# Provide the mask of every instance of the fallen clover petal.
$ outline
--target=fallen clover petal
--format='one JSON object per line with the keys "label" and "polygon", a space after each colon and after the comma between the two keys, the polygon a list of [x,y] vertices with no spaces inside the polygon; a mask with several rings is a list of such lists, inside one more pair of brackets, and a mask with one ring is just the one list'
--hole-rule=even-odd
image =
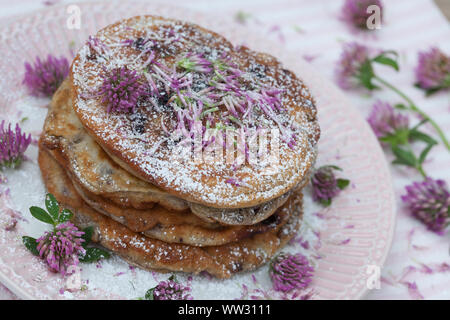
{"label": "fallen clover petal", "polygon": [[450,223],[450,194],[446,182],[442,180],[436,180],[428,177],[422,182],[416,182],[406,187],[406,194],[402,196],[402,200],[410,211],[412,215],[427,225],[428,229],[442,235]]}
{"label": "fallen clover petal", "polygon": [[409,127],[409,121],[408,117],[398,112],[387,102],[377,101],[373,106],[372,110],[367,120],[372,129],[377,137],[378,138],[386,137],[387,135],[391,135],[400,130],[407,130]]}
{"label": "fallen clover petal", "polygon": [[16,124],[15,130],[12,129],[10,124],[6,127],[6,122],[3,120],[0,125],[0,169],[3,167],[15,168],[19,166],[23,159],[23,155],[26,150],[31,142],[31,135],[23,133],[19,125],[20,124]]}
{"label": "fallen clover petal", "polygon": [[313,200],[327,206],[331,204],[332,199],[338,195],[342,189],[346,188],[349,184],[349,180],[345,179],[336,178],[334,171],[337,170],[342,170],[338,167],[330,165],[326,165],[319,168],[315,171],[311,179]]}
{"label": "fallen clover petal", "polygon": [[359,87],[361,83],[360,77],[361,75],[363,66],[370,61],[369,54],[369,50],[366,46],[353,42],[344,44],[343,50],[340,57],[335,70],[335,74],[338,85],[343,89],[350,89]]}
{"label": "fallen clover petal", "polygon": [[135,70],[130,70],[126,67],[119,67],[107,72],[103,76],[103,82],[98,91],[98,95],[102,97],[101,102],[106,105],[108,112],[127,112],[134,111],[137,105],[139,98],[146,93],[147,87],[140,81],[140,77]]}
{"label": "fallen clover petal", "polygon": [[147,291],[145,298],[148,300],[191,300],[194,298],[190,294],[191,289],[189,286],[185,286],[181,284],[176,280],[175,276],[171,276],[167,281],[163,281],[159,282],[157,286]]}
{"label": "fallen clover petal", "polygon": [[430,93],[432,93],[442,89],[450,89],[450,57],[437,48],[432,48],[428,51],[419,52],[418,64],[415,70],[416,76],[417,86],[428,91]]}
{"label": "fallen clover petal", "polygon": [[406,286],[408,290],[408,292],[411,298],[415,300],[423,300],[424,298],[424,297],[420,292],[415,282],[409,282],[405,281],[405,282],[401,283]]}
{"label": "fallen clover petal", "polygon": [[27,62],[25,64],[25,73],[23,82],[28,88],[31,94],[35,96],[52,96],[69,73],[69,63],[67,59],[63,57],[58,58],[48,54],[47,60],[42,60],[37,56],[33,65]]}
{"label": "fallen clover petal", "polygon": [[312,280],[314,269],[311,265],[306,257],[299,253],[294,255],[285,253],[281,253],[271,261],[269,274],[273,283],[274,290],[278,291],[287,292],[297,289],[306,289]]}
{"label": "fallen clover petal", "polygon": [[80,230],[70,222],[65,222],[56,226],[54,230],[50,232],[46,232],[43,236],[36,240],[37,242],[37,250],[40,256],[48,265],[51,271],[60,273],[64,275],[67,273],[69,267],[78,265],[79,261],[79,255],[85,255],[85,250],[82,245],[84,241],[82,238],[84,232]]}
{"label": "fallen clover petal", "polygon": [[[349,25],[350,27],[355,28],[362,30],[371,30],[367,28],[367,22],[369,18],[374,12],[367,10],[369,6],[375,5],[379,7],[381,13],[383,10],[383,6],[381,0],[345,0],[342,8],[341,15],[341,19]],[[382,14],[380,18],[382,19]]]}

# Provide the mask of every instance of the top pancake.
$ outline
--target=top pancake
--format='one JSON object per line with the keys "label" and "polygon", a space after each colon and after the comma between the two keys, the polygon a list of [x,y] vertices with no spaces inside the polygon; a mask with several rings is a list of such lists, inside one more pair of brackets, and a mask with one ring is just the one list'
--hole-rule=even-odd
{"label": "top pancake", "polygon": [[[72,93],[75,111],[88,132],[118,164],[133,174],[182,199],[216,208],[239,208],[255,206],[278,197],[292,189],[308,176],[316,157],[316,144],[320,135],[314,101],[304,83],[271,56],[254,52],[245,47],[234,48],[228,41],[219,35],[193,24],[151,16],[140,16],[117,22],[99,31],[92,40],[81,48],[72,65],[71,71]],[[279,160],[272,174],[265,174],[260,166],[246,162],[240,166],[224,161],[196,161],[188,157],[181,157],[175,152],[180,145],[179,136],[168,135],[183,127],[182,133],[188,130],[185,118],[199,120],[204,127],[213,123],[217,129],[220,120],[221,125],[235,131],[259,128],[280,130],[280,135],[285,141],[279,141]],[[143,84],[150,77],[155,84],[158,92],[148,89],[148,93],[140,98],[134,111],[126,112],[109,112],[99,93],[105,75],[118,67],[126,67],[137,72]],[[198,54],[208,60],[215,70],[210,72],[186,72],[175,65],[184,57]],[[169,77],[187,80],[192,83],[179,94],[198,98],[185,99],[184,105],[171,88],[171,83],[164,84],[164,77],[156,69],[173,70]],[[236,97],[220,80],[234,76],[228,72],[238,74],[236,82],[240,96]],[[230,97],[249,106],[247,110],[230,112]],[[202,99],[207,99],[216,111],[204,113]],[[268,110],[269,106],[263,103],[270,101],[279,101],[278,109]],[[213,94],[205,98],[205,90]],[[179,122],[180,112],[183,120]],[[139,45],[148,41],[146,46]]]}

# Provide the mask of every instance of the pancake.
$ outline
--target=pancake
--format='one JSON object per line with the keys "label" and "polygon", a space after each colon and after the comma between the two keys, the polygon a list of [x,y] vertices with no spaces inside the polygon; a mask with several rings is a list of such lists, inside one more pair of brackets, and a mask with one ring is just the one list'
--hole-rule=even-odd
{"label": "pancake", "polygon": [[87,204],[97,211],[128,227],[131,231],[141,232],[145,235],[155,239],[170,243],[182,243],[194,246],[217,246],[241,240],[250,237],[255,234],[266,232],[270,230],[276,231],[286,222],[289,217],[288,212],[281,208],[288,207],[295,199],[295,195],[291,196],[284,205],[268,218],[256,224],[247,226],[224,226],[217,223],[210,223],[206,222],[190,212],[184,212],[170,211],[159,205],[147,210],[123,209],[111,204],[97,196],[89,195],[72,181],[74,187]]}
{"label": "pancake", "polygon": [[[71,180],[72,184],[78,193],[89,206],[101,213],[122,224],[134,232],[141,232],[150,237],[156,239],[171,243],[183,243],[194,246],[215,246],[237,241],[251,236],[251,235],[271,230],[277,230],[289,218],[285,211],[279,210],[272,215],[267,219],[257,224],[249,226],[224,226],[215,222],[207,222],[195,215],[189,210],[182,211],[184,212],[169,210],[158,204],[149,209],[142,210],[133,208],[123,208],[110,201],[92,193],[82,187],[76,180],[71,178],[70,170],[64,170]],[[50,154],[45,148],[41,143],[40,148],[43,152]],[[64,165],[59,163],[61,167],[65,169]],[[294,195],[290,201],[294,201]]]}
{"label": "pancake", "polygon": [[[200,204],[188,202],[170,195],[147,182],[138,179],[116,164],[86,132],[73,110],[70,95],[70,82],[65,80],[55,94],[50,105],[48,114],[44,124],[44,130],[41,136],[41,142],[48,151],[68,173],[78,190],[86,190],[80,194],[93,194],[89,197],[83,197],[98,210],[98,205],[92,204],[87,198],[92,199],[96,195],[101,196],[104,201],[110,200],[109,206],[115,210],[123,211],[118,206],[131,212],[135,212],[135,209],[149,209],[156,205],[172,210],[187,211],[189,207],[193,213],[204,220],[213,224],[220,223],[224,225],[253,225],[268,218],[282,205],[286,202],[290,192],[256,207],[236,209],[221,209],[208,207]],[[134,219],[133,224],[142,224],[147,220],[143,219]],[[142,231],[128,225],[134,231]],[[103,208],[102,212],[111,211]],[[307,183],[309,179],[305,179],[303,184]],[[94,200],[94,204],[100,202]],[[161,207],[156,210],[161,211]],[[146,227],[145,225],[138,228]]]}
{"label": "pancake", "polygon": [[[222,36],[193,24],[151,16],[140,16],[120,21],[101,30],[82,47],[73,61],[70,74],[72,86],[73,107],[86,130],[110,156],[115,162],[134,175],[179,198],[205,206],[223,209],[254,207],[280,197],[304,181],[311,171],[316,158],[317,144],[320,134],[315,103],[306,85],[272,56],[255,52],[243,46],[235,48]],[[193,161],[192,157],[180,156],[177,151],[184,142],[191,148],[191,123],[199,121],[204,130],[210,123],[225,126],[234,132],[243,132],[252,128],[274,129],[280,132],[279,154],[272,173],[268,175],[261,163],[251,164],[246,160],[241,166],[235,162],[219,161]],[[146,93],[141,95],[130,112],[107,111],[112,107],[106,104],[107,96],[99,94],[105,79],[122,67],[137,72],[138,82],[147,87]],[[208,60],[214,71],[198,71],[184,72],[178,63],[187,57],[199,55]],[[229,82],[233,82],[236,88],[231,91]]]}
{"label": "pancake", "polygon": [[145,269],[166,272],[173,272],[180,271],[194,273],[206,272],[213,276],[220,278],[228,278],[237,272],[253,270],[266,262],[295,235],[299,225],[299,217],[302,213],[301,193],[289,207],[284,207],[280,210],[289,212],[290,218],[279,230],[260,233],[244,240],[221,246],[214,246],[201,248],[182,244],[170,244],[147,237],[139,233],[134,232],[121,224],[97,212],[88,206],[78,194],[70,180],[61,167],[48,153],[41,149],[38,160],[44,182],[49,192],[53,194],[62,207],[72,210],[74,214],[73,222],[81,228],[89,226],[94,226],[93,241],[117,254],[129,262]]}

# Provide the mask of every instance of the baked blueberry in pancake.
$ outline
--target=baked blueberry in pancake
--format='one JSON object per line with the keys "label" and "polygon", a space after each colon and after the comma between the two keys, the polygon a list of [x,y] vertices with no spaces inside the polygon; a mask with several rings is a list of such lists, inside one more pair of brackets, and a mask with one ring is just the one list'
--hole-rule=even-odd
{"label": "baked blueberry in pancake", "polygon": [[[70,78],[73,107],[83,127],[117,164],[135,176],[180,199],[203,206],[221,209],[256,207],[283,196],[305,182],[315,162],[317,145],[320,134],[314,100],[305,84],[273,57],[267,54],[255,52],[245,47],[234,47],[222,36],[193,24],[152,16],[140,16],[117,22],[101,30],[80,49],[72,64]],[[265,161],[259,161],[265,154],[254,153],[250,142],[253,135],[262,131],[273,133],[267,153],[276,155],[276,162],[271,162],[272,172],[267,174]],[[222,146],[224,154],[236,157],[211,161],[205,160],[204,151],[212,144]],[[192,151],[193,156],[180,155],[179,150]],[[202,161],[195,161],[195,151],[200,151]],[[211,129],[220,132],[210,137],[205,135]],[[258,161],[250,161],[253,154]],[[234,138],[228,139],[227,132]]]}

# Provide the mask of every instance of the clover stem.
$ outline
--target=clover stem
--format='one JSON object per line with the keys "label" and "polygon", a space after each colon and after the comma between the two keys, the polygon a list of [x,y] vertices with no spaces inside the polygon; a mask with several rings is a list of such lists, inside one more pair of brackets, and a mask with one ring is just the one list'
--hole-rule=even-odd
{"label": "clover stem", "polygon": [[417,168],[417,169],[424,179],[426,179],[427,176],[424,170],[423,169],[421,164],[419,164]]}
{"label": "clover stem", "polygon": [[419,114],[433,126],[448,151],[450,151],[450,144],[446,137],[444,133],[435,121],[423,111],[415,105],[413,101],[405,94],[397,88],[385,80],[375,75],[374,78],[375,79],[383,85],[390,89],[400,96],[402,98],[409,104],[409,108],[410,110]]}
{"label": "clover stem", "polygon": [[[424,170],[422,166],[422,162],[421,164],[419,160],[418,162],[416,159],[416,165],[413,167],[417,170],[418,170],[421,175],[424,179],[426,179],[427,175]],[[410,152],[413,153],[413,150],[409,142],[407,142],[406,145]]]}

